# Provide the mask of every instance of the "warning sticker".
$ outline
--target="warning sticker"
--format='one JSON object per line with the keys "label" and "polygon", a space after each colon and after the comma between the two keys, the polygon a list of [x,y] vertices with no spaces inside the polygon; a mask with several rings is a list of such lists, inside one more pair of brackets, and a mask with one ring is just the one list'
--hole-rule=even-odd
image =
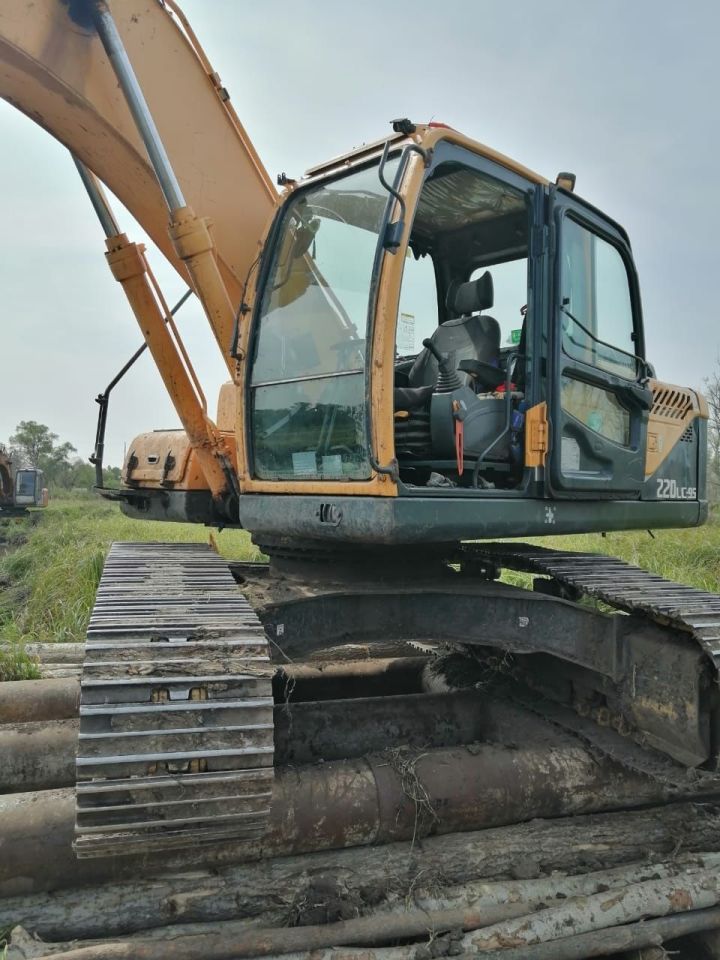
{"label": "warning sticker", "polygon": [[415,343],[415,318],[414,314],[401,312],[398,323],[396,345],[398,354],[402,356],[416,352]]}
{"label": "warning sticker", "polygon": [[316,455],[315,451],[302,451],[292,453],[293,471],[294,475],[300,477],[312,476],[317,474],[317,470]]}

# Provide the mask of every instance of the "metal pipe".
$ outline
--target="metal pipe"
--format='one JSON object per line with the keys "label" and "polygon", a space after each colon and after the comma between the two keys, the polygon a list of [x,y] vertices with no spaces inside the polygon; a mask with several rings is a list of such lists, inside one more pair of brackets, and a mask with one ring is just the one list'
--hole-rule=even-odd
{"label": "metal pipe", "polygon": [[[110,395],[116,385],[132,367],[148,347],[148,343],[144,342],[134,353],[110,382],[103,393],[99,394],[96,398],[99,408],[95,445],[93,452],[88,461],[95,466],[96,474],[96,485],[97,489],[103,489],[104,485],[103,475],[105,436]],[[194,291],[188,289],[165,318],[167,324]]]}
{"label": "metal pipe", "polygon": [[75,718],[48,722],[44,720],[27,723],[0,724],[0,793],[7,793],[42,790],[74,784],[74,771],[79,721]]}
{"label": "metal pipe", "polygon": [[[288,663],[278,670],[274,684],[278,703],[323,700],[353,697],[384,696],[420,692],[420,673],[427,657],[403,657],[322,663]],[[20,723],[38,720],[57,720],[78,716],[80,688],[77,678],[65,678],[0,682],[0,723]],[[63,649],[63,656],[53,662],[70,668],[76,663],[78,675],[82,666],[84,644],[52,644]],[[47,659],[44,649],[36,645],[28,645],[30,655],[40,657],[41,663]]]}
{"label": "metal pipe", "polygon": [[[107,0],[94,0],[93,17],[97,31],[116,76],[140,136],[144,143],[160,187],[170,212],[170,236],[178,257],[185,262],[193,287],[199,298],[212,328],[231,377],[235,376],[235,363],[229,354],[236,312],[221,273],[208,222],[199,216],[187,205],[154,121],[107,4]],[[236,495],[237,484],[233,472],[226,457],[225,471]]]}
{"label": "metal pipe", "polygon": [[[556,817],[658,803],[667,796],[664,785],[603,760],[599,761],[578,743],[562,743],[512,748],[486,744],[465,748],[395,751],[357,760],[334,761],[308,766],[287,766],[276,771],[270,821],[261,845],[264,858],[420,838],[430,833],[444,834],[495,827],[542,817]],[[129,844],[126,856],[76,859],[72,846],[75,824],[75,791],[68,788],[0,796],[0,897],[165,873],[174,866],[188,869],[203,863],[217,865],[254,858],[258,850],[243,841],[226,841],[156,854]],[[689,783],[683,797],[702,797],[702,786]]]}
{"label": "metal pipe", "polygon": [[99,36],[123,92],[129,109],[147,151],[160,187],[171,212],[186,206],[185,200],[166,151],[112,16],[105,0],[98,0],[93,7],[93,19]]}
{"label": "metal pipe", "polygon": [[72,679],[44,679],[40,680],[8,681],[0,684],[0,724],[63,719],[78,716],[80,694],[80,683]]}
{"label": "metal pipe", "polygon": [[100,183],[93,173],[72,153],[71,155],[90,200],[100,222],[106,237],[116,236],[120,233],[120,229],[108,202]]}
{"label": "metal pipe", "polygon": [[[275,749],[274,762],[277,767],[287,764],[307,764],[360,757],[368,753],[410,745],[425,749],[452,746],[480,741],[498,729],[498,720],[481,702],[475,690],[463,693],[411,695],[328,701],[314,701],[276,705],[273,711]],[[74,786],[79,724],[78,718],[63,720],[0,724],[0,794]]]}

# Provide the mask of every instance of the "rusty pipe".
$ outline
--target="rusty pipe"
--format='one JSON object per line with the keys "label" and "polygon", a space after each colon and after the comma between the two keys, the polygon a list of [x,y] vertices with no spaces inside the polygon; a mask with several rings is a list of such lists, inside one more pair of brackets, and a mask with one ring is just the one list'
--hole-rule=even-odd
{"label": "rusty pipe", "polygon": [[[427,658],[400,657],[325,663],[289,663],[279,668],[274,681],[275,694],[279,702],[305,700],[334,699],[349,696],[385,695],[420,692],[419,673]],[[0,724],[30,722],[38,720],[58,720],[77,716],[79,707],[80,683],[75,677],[37,680],[0,682]],[[71,667],[75,662],[80,670],[83,658],[80,644],[74,645],[72,654],[58,657],[57,663]],[[43,658],[43,652],[28,645],[28,651]]]}
{"label": "rusty pipe", "polygon": [[0,683],[0,724],[66,719],[78,716],[80,693],[80,683],[73,679],[44,679],[40,680],[10,681]]}
{"label": "rusty pipe", "polygon": [[[530,819],[635,807],[665,799],[664,786],[595,758],[578,744],[561,742],[557,745],[508,748],[492,745],[381,754],[360,760],[334,762],[277,770],[269,825],[261,853],[267,858],[299,853],[380,843],[435,834],[481,829]],[[197,846],[171,853],[77,860],[73,852],[75,800],[72,788],[0,796],[0,897],[160,873],[176,867],[240,862],[248,857],[246,844],[226,842],[220,845]],[[688,786],[688,795],[700,795],[697,787]]]}
{"label": "rusty pipe", "polygon": [[[494,721],[475,692],[360,698],[352,700],[314,701],[278,705],[274,709],[275,765],[304,764],[359,757],[371,752],[409,744],[432,747],[451,746],[480,740],[490,731]],[[75,763],[80,720],[71,719],[0,725],[0,793],[24,792],[74,786],[76,777]]]}

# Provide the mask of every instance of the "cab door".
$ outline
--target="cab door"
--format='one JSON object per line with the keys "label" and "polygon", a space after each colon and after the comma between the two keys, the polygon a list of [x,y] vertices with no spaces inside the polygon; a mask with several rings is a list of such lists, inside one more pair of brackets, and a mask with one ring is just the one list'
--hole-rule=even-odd
{"label": "cab door", "polygon": [[621,228],[561,189],[553,188],[550,199],[551,271],[549,412],[550,446],[547,477],[549,495],[560,498],[576,497],[629,499],[639,497],[644,477],[648,412],[652,398],[646,386],[647,366],[644,361],[641,307],[637,279],[627,238]]}

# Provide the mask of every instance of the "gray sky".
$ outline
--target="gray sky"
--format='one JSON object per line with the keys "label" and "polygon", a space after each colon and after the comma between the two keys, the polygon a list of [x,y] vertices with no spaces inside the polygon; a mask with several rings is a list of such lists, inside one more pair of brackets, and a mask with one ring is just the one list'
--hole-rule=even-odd
{"label": "gray sky", "polygon": [[[522,0],[367,0],[359,5],[326,0],[276,0],[271,5],[242,0],[181,0],[182,6],[233,99],[234,105],[272,176],[282,170],[296,176],[309,166],[386,132],[393,116],[442,120],[552,178],[561,169],[577,173],[577,192],[623,224],[630,234],[641,282],[649,358],[666,381],[697,386],[713,371],[720,349],[716,280],[720,199],[716,170],[720,139],[716,105],[720,5],[714,0],[585,0],[581,3]],[[93,447],[97,394],[139,342],[139,334],[121,290],[105,266],[101,233],[66,150],[26,118],[0,101],[0,206],[3,216],[0,250],[1,371],[0,440],[6,440],[20,419],[39,419],[86,456]],[[177,424],[157,374],[147,355],[112,397],[106,461],[120,464],[125,444],[143,430]],[[179,314],[179,324],[213,407],[224,370],[199,308],[187,306]],[[151,260],[171,302],[181,294],[182,283],[155,255]],[[124,211],[117,210],[132,239],[143,238]]]}

